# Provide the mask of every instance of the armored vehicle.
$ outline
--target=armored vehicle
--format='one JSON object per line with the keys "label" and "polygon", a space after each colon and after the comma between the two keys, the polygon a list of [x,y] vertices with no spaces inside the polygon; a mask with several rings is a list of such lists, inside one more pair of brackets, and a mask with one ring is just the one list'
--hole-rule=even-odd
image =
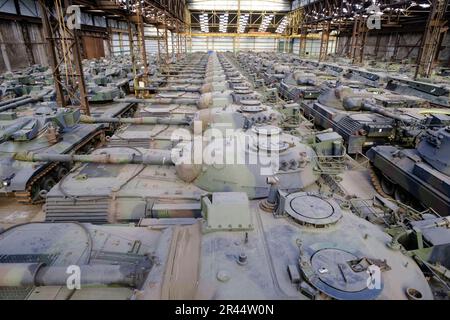
{"label": "armored vehicle", "polygon": [[314,74],[305,72],[305,70],[296,70],[298,71],[289,72],[276,86],[281,96],[286,100],[291,100],[295,102],[305,99],[315,99],[319,96],[320,92],[320,88],[315,85],[317,85]]}
{"label": "armored vehicle", "polygon": [[317,101],[308,103],[304,101],[301,105],[303,113],[307,119],[311,119],[318,126],[324,128],[331,128],[343,136],[347,145],[348,154],[362,153],[364,149],[374,145],[395,142],[407,145],[414,145],[416,136],[421,132],[420,125],[428,121],[423,117],[417,118],[408,113],[399,112],[396,108],[406,108],[427,106],[426,102],[413,98],[371,90],[350,88],[346,86],[339,86],[335,88],[330,87],[323,90]]}
{"label": "armored vehicle", "polygon": [[52,84],[50,73],[46,72],[47,67],[43,67],[38,65],[35,65],[14,73],[9,72],[4,74],[0,77],[0,101],[6,101],[27,95],[39,93],[42,89],[44,87]]}
{"label": "armored vehicle", "polygon": [[443,84],[435,84],[427,82],[410,80],[409,78],[404,78],[397,76],[389,76],[387,80],[386,89],[400,93],[419,97],[428,101],[432,105],[440,107],[450,107],[450,86]]}
{"label": "armored vehicle", "polygon": [[369,71],[362,68],[358,68],[348,67],[343,77],[351,80],[355,80],[365,84],[370,87],[379,87],[383,86],[386,82],[387,75],[383,73]]}
{"label": "armored vehicle", "polygon": [[[417,300],[432,299],[431,290],[423,274],[411,258],[387,246],[392,241],[388,235],[369,222],[354,215],[338,199],[323,193],[306,192],[286,193],[274,191],[276,210],[272,213],[264,211],[257,200],[249,201],[244,192],[216,192],[204,195],[198,200],[202,219],[179,218],[175,219],[142,219],[137,227],[127,226],[99,226],[69,222],[26,224],[11,228],[0,234],[0,294],[2,298],[29,299],[88,299],[102,297],[106,299],[284,299],[405,299]],[[79,289],[75,290],[74,273],[78,270]],[[74,284],[68,288],[67,282]]]}
{"label": "armored vehicle", "polygon": [[416,214],[419,218],[410,218],[393,225],[389,225],[386,232],[392,236],[392,240],[389,246],[395,250],[401,250],[410,256],[412,256],[419,265],[426,276],[430,278],[432,287],[436,299],[448,299],[450,292],[450,277],[449,279],[450,262],[448,252],[450,245],[450,221],[448,217],[441,217],[430,214]]}
{"label": "armored vehicle", "polygon": [[[156,271],[159,258],[164,260],[164,255],[169,250],[167,242],[163,240],[168,231],[119,226],[104,227],[95,225],[67,222],[65,223],[31,223],[14,227],[0,233],[0,300],[11,299],[31,299],[46,300],[87,299],[124,300],[132,298],[134,289],[141,289],[151,270]],[[75,279],[72,283],[68,276],[75,273],[82,275],[78,286]],[[72,288],[66,284],[71,282]]]}
{"label": "armored vehicle", "polygon": [[63,164],[47,162],[35,165],[14,160],[14,153],[26,151],[45,152],[49,154],[63,154],[85,152],[105,139],[102,125],[79,124],[80,112],[67,109],[54,109],[44,106],[35,110],[32,114],[3,122],[0,132],[0,179],[2,183],[0,191],[4,194],[14,194],[17,200],[24,203],[35,203],[43,201],[43,194],[50,189],[68,172],[69,164]]}
{"label": "armored vehicle", "polygon": [[448,159],[450,152],[450,127],[446,127],[435,130],[428,130],[421,138],[416,148],[412,149],[405,149],[393,146],[378,146],[370,149],[367,154],[381,180],[381,191],[386,195],[395,197],[399,201],[406,203],[417,200],[418,203],[435,210],[439,215],[444,216],[450,215],[450,165]]}
{"label": "armored vehicle", "polygon": [[[250,198],[259,198],[267,196],[269,187],[265,182],[265,176],[274,172],[280,181],[280,188],[284,190],[298,190],[315,182],[320,174],[318,158],[311,146],[302,143],[300,139],[283,133],[277,127],[261,125],[253,128],[247,132],[235,132],[231,135],[217,135],[213,137],[206,137],[204,142],[195,136],[185,138],[172,150],[153,150],[131,147],[109,147],[95,150],[92,155],[55,155],[43,153],[16,153],[15,159],[28,161],[68,163],[80,161],[89,163],[74,170],[46,195],[46,219],[50,221],[64,221],[68,220],[106,222],[137,220],[149,216],[186,214],[187,208],[192,208],[191,202],[205,192],[228,191],[239,191],[246,192]],[[229,148],[234,148],[233,159],[229,159]],[[88,210],[79,211],[80,204]]]}

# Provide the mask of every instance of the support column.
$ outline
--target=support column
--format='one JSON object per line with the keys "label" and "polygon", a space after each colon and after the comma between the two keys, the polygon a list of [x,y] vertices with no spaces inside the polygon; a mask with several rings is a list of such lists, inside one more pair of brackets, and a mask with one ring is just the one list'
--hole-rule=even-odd
{"label": "support column", "polygon": [[47,48],[48,55],[50,67],[51,67],[53,76],[57,102],[59,106],[63,107],[67,106],[66,100],[65,100],[60,71],[58,64],[58,59],[56,51],[56,40],[53,35],[52,32],[49,14],[47,11],[46,4],[44,0],[39,0],[39,2],[41,13],[43,28],[44,37],[47,42],[46,46]]}
{"label": "support column", "polygon": [[147,57],[146,53],[145,40],[145,31],[143,19],[143,11],[141,1],[138,1],[138,10],[136,11],[137,19],[138,36],[138,40],[140,43],[140,55],[141,61],[144,67],[144,72],[143,76],[144,78],[144,82],[146,83],[149,72]]}
{"label": "support column", "polygon": [[7,53],[6,45],[4,44],[4,40],[1,31],[0,32],[0,41],[1,45],[0,46],[2,54],[2,55],[5,65],[6,68],[10,73],[12,70],[8,54]]}
{"label": "support column", "polygon": [[414,79],[417,79],[419,76],[428,78],[431,74],[439,51],[439,44],[442,33],[446,31],[447,28],[445,26],[446,22],[445,15],[449,0],[433,0],[422,40],[417,60],[417,64],[415,72]]}
{"label": "support column", "polygon": [[[31,42],[29,34],[28,25],[26,22],[22,21],[18,21],[18,23],[20,27],[24,42],[24,44],[28,60],[30,65],[36,64],[35,63],[35,58],[33,53],[32,48]],[[14,0],[14,2],[15,8],[18,16],[22,15],[20,8],[19,1],[20,0]]]}
{"label": "support column", "polygon": [[324,23],[322,29],[321,37],[321,41],[319,57],[319,62],[324,61],[327,59],[328,50],[329,42],[329,38],[331,25],[331,21],[327,21],[329,22]]}

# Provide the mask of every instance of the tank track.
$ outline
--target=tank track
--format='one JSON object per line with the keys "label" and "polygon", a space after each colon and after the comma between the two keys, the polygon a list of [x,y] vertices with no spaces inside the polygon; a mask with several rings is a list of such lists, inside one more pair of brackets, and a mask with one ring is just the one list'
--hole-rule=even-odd
{"label": "tank track", "polygon": [[369,170],[371,181],[373,186],[377,192],[378,193],[383,197],[389,200],[395,201],[394,199],[383,191],[380,180],[376,172],[375,173],[375,168],[371,165],[370,164]]}
{"label": "tank track", "polygon": [[[22,204],[40,204],[45,202],[45,199],[40,199],[34,202],[33,199],[32,190],[35,185],[39,183],[44,179],[52,174],[59,166],[57,162],[55,163],[51,163],[41,172],[32,178],[28,183],[25,191],[18,191],[14,193],[14,195],[17,201]],[[101,130],[94,133],[87,139],[71,151],[76,154],[81,149],[98,138],[99,142],[95,143],[95,147],[101,145],[105,140],[105,130]],[[58,181],[55,179],[56,183]]]}

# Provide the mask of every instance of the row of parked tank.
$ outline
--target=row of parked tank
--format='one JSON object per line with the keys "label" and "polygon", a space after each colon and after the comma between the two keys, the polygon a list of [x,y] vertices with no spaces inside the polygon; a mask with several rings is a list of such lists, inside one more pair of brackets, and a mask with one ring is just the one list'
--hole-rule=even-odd
{"label": "row of parked tank", "polygon": [[[82,115],[78,110],[57,108],[52,100],[24,104],[1,111],[0,173],[4,194],[25,203],[44,202],[45,222],[18,225],[0,232],[0,298],[24,299],[196,299],[429,299],[448,295],[448,256],[428,231],[448,230],[449,220],[436,216],[425,216],[407,207],[387,201],[386,216],[399,222],[392,236],[377,225],[355,214],[355,200],[339,184],[341,174],[352,160],[344,147],[346,136],[331,126],[319,131],[312,129],[305,110],[306,96],[280,102],[270,85],[283,82],[284,78],[263,83],[253,67],[264,64],[256,54],[195,54],[185,56],[160,72],[156,68],[144,90],[153,92],[151,97],[143,99],[125,95],[107,103],[92,106],[91,116]],[[73,267],[81,271],[81,291],[65,285]],[[243,161],[222,161],[230,154],[230,147]],[[297,80],[309,72],[303,69],[295,76]],[[128,88],[138,89],[127,75]],[[215,161],[205,161],[205,155],[211,156]],[[407,223],[413,223],[415,228],[407,229]]]}
{"label": "row of parked tank", "polygon": [[450,107],[450,86],[445,82],[437,83],[409,80],[405,74],[396,74],[327,63],[319,63],[287,55],[278,56],[267,54],[241,54],[239,58],[243,61],[246,70],[266,86],[277,88],[281,97],[287,101],[300,102],[303,114],[321,128],[331,128],[344,137],[348,154],[357,155],[363,153],[370,158],[381,185],[379,189],[385,196],[392,197],[407,204],[422,205],[426,208],[430,207],[443,217],[450,214],[449,142]]}

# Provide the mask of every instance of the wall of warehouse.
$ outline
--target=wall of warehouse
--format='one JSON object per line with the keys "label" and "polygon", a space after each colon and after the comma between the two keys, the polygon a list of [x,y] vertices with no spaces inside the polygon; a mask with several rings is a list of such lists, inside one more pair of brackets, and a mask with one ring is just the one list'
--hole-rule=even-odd
{"label": "wall of warehouse", "polygon": [[[0,72],[20,69],[33,64],[48,65],[48,56],[42,29],[40,9],[36,0],[19,0],[17,8],[13,0],[1,0],[0,5]],[[84,58],[92,58],[107,57],[111,54],[116,56],[130,53],[128,26],[126,22],[89,14],[82,13],[82,42],[82,54]],[[188,51],[206,51],[210,50],[225,51],[241,50],[291,52],[295,54],[299,53],[299,39],[290,40],[287,47],[282,39],[255,37],[213,37],[197,36],[192,38],[192,42],[187,44]],[[413,63],[417,56],[421,33],[398,33],[375,35],[369,33],[365,47],[365,55],[379,59],[409,60]],[[147,53],[155,55],[158,51],[158,37],[155,26],[146,26],[145,31],[145,45]],[[344,55],[349,42],[349,36],[330,41],[328,52]],[[442,42],[439,63],[443,65],[450,65],[450,36],[447,32]],[[318,57],[320,50],[320,39],[307,39],[305,53],[307,57]],[[176,35],[168,31],[168,53],[177,52]],[[160,43],[166,42],[161,38],[164,31],[160,31]],[[296,0],[296,5],[300,4],[307,0]],[[277,5],[284,5],[284,0],[279,0]],[[135,35],[135,49],[138,50],[137,39]],[[198,6],[206,1],[199,0]],[[248,0],[248,5],[252,5],[252,1]],[[27,21],[22,21],[21,17],[25,17]],[[136,33],[135,25],[132,32]],[[229,5],[235,5],[232,0]],[[185,47],[183,42],[180,47]],[[398,43],[397,50],[394,46]]]}
{"label": "wall of warehouse", "polygon": [[[405,61],[414,63],[417,57],[422,36],[422,34],[414,33],[390,33],[392,34],[368,35],[367,37],[364,52],[365,56],[373,58],[390,60]],[[450,35],[447,33],[444,38],[441,45],[442,49],[437,60],[439,64],[448,65],[450,61]],[[350,42],[351,37],[348,36],[344,37],[340,37],[338,42],[337,53],[341,55],[345,54]],[[378,43],[378,50],[377,47],[377,41]]]}
{"label": "wall of warehouse", "polygon": [[[40,9],[37,0],[22,0],[18,1],[19,7],[15,7],[14,0],[2,0],[0,4],[0,72],[5,72],[9,69],[14,70],[24,68],[33,64],[37,64],[48,65],[48,54],[42,28]],[[118,46],[118,34],[125,32],[124,37],[128,35],[126,23],[100,16],[82,13],[81,18],[81,40],[82,54],[83,58],[94,58],[107,57],[114,50],[119,51],[113,46]],[[23,16],[27,21],[22,21]],[[125,42],[129,43],[127,37]],[[111,32],[111,38],[108,36]],[[112,38],[116,38],[115,42]]]}
{"label": "wall of warehouse", "polygon": [[[190,48],[192,52],[199,51],[207,51],[211,50],[218,51],[227,51],[240,50],[245,51],[249,50],[257,52],[265,51],[290,52],[295,54],[299,54],[299,48],[300,40],[298,39],[288,40],[285,48],[284,39],[275,38],[243,37],[238,39],[235,37],[215,37],[197,36],[192,38],[192,47]],[[305,49],[306,56],[318,57],[320,50],[320,39],[307,39]],[[330,39],[329,44],[328,53],[335,53],[336,42],[334,39]]]}

